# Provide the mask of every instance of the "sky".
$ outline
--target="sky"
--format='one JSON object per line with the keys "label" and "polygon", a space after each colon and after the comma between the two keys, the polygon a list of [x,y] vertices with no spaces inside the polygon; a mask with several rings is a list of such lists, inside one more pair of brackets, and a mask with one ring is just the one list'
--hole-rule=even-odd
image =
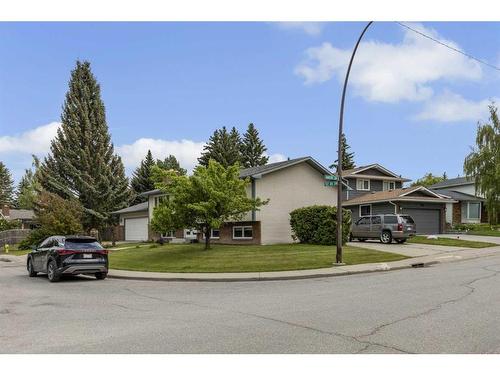
{"label": "sky", "polygon": [[[5,23],[0,23],[0,157],[17,182],[31,163],[31,153],[43,157],[49,152],[50,141],[56,133],[71,71],[77,60],[88,60],[100,85],[110,131],[116,152],[121,155],[129,176],[150,148],[157,159],[174,153],[184,168],[192,169],[206,141],[216,128],[236,126],[242,133],[250,122],[256,124],[272,162],[309,155],[327,167],[336,157],[340,96],[347,63],[356,40],[365,24],[358,22],[305,23],[237,22],[165,23]],[[355,58],[349,83],[344,116],[344,130],[357,165],[377,163],[407,178],[416,179],[429,172],[455,177],[462,174],[463,161],[473,145],[478,121],[488,121],[488,105],[492,99],[500,102],[500,72],[431,41],[394,23],[376,22],[368,30]],[[496,66],[500,66],[500,23],[444,22],[424,22],[407,24],[449,45]]]}

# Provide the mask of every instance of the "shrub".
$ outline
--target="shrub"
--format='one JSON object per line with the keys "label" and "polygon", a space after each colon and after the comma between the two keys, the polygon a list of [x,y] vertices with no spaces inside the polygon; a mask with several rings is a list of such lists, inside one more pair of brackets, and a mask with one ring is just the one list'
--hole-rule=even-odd
{"label": "shrub", "polygon": [[8,230],[12,229],[16,229],[21,227],[21,223],[18,221],[8,221],[5,219],[1,217],[0,218],[0,231]]}
{"label": "shrub", "polygon": [[[290,222],[293,234],[292,236],[294,240],[298,240],[302,243],[328,245],[332,245],[336,244],[337,234],[337,211],[336,207],[323,205],[317,205],[300,208],[295,210],[290,213]],[[346,243],[349,235],[351,222],[351,212],[348,210],[343,210],[342,243]]]}

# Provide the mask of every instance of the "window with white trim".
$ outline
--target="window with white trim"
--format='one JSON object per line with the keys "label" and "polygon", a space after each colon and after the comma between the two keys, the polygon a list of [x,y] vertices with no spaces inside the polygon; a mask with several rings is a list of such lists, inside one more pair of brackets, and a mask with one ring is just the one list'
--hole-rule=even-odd
{"label": "window with white trim", "polygon": [[468,202],[467,205],[467,219],[480,219],[480,202]]}
{"label": "window with white trim", "polygon": [[244,239],[244,240],[249,239],[253,239],[253,227],[251,226],[237,226],[233,227],[233,239],[237,240]]}
{"label": "window with white trim", "polygon": [[175,232],[176,231],[172,230],[165,233],[163,233],[160,235],[164,238],[175,238]]}
{"label": "window with white trim", "polygon": [[370,190],[370,180],[368,179],[357,179],[357,190],[368,191]]}
{"label": "window with white trim", "polygon": [[360,216],[367,216],[371,215],[371,205],[367,204],[369,205],[360,205]]}
{"label": "window with white trim", "polygon": [[163,202],[167,202],[169,200],[169,196],[167,195],[162,195],[160,196],[155,196],[153,199],[154,202],[153,207],[157,207]]}
{"label": "window with white trim", "polygon": [[393,181],[383,181],[383,191],[394,190],[395,190],[395,182]]}
{"label": "window with white trim", "polygon": [[[219,239],[220,237],[220,229],[211,229],[211,233],[210,235],[211,239]],[[205,234],[203,231],[203,238],[205,238]]]}

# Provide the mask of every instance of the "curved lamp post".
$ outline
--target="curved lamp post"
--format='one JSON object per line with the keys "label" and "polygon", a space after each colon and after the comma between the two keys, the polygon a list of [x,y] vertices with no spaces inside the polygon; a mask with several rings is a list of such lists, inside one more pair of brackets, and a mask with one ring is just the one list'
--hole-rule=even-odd
{"label": "curved lamp post", "polygon": [[370,21],[363,30],[357,41],[351,56],[347,70],[343,88],[340,111],[339,124],[338,153],[337,176],[337,189],[338,193],[337,208],[337,243],[336,264],[342,264],[342,217],[343,219],[342,211],[342,164],[343,152],[342,148],[343,120],[345,97],[351,67],[357,50],[361,40],[368,28],[374,21]]}

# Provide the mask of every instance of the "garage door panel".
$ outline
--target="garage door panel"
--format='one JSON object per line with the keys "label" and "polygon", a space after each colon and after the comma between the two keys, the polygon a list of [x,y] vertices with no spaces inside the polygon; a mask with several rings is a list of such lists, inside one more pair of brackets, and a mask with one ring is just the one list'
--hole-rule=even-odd
{"label": "garage door panel", "polygon": [[125,241],[148,241],[148,217],[142,218],[133,218],[125,219]]}
{"label": "garage door panel", "polygon": [[411,209],[403,209],[403,214],[407,214],[412,217],[416,224],[417,230],[417,234],[435,234],[440,233],[440,210],[432,209]]}

